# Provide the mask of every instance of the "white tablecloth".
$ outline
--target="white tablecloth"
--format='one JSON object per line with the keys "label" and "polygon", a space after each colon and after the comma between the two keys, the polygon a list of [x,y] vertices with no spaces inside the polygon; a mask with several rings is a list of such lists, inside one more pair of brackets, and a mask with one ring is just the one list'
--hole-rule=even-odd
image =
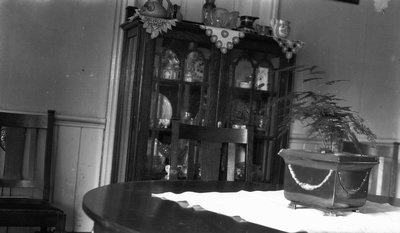
{"label": "white tablecloth", "polygon": [[292,209],[288,207],[289,201],[284,198],[283,191],[241,191],[237,192],[224,193],[212,192],[204,193],[186,192],[179,194],[169,192],[158,194],[152,196],[177,202],[185,208],[194,208],[200,210],[206,210],[229,216],[235,217],[239,216],[243,220],[289,232],[305,231],[310,232],[350,232],[348,233],[365,232],[372,233],[383,232],[400,233],[400,207],[395,207],[388,204],[380,204],[367,201],[366,205],[360,208],[360,212],[342,212],[337,216],[328,216],[319,210],[308,208]]}

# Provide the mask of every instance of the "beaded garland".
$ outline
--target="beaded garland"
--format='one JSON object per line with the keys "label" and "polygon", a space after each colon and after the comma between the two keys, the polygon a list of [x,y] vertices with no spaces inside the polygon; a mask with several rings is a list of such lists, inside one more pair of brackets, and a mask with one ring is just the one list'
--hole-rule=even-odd
{"label": "beaded garland", "polygon": [[223,54],[227,53],[228,49],[232,49],[234,45],[239,43],[240,39],[244,37],[246,33],[239,31],[233,30],[225,28],[212,27],[210,26],[200,25],[200,28],[205,30],[205,34],[210,37],[210,41],[215,44],[216,47],[220,49]]}
{"label": "beaded garland", "polygon": [[304,42],[297,40],[291,40],[278,37],[273,37],[275,42],[276,40],[280,47],[282,47],[282,53],[283,51],[286,55],[286,59],[291,59],[293,55],[294,54],[301,48],[304,46]]}
{"label": "beaded garland", "polygon": [[316,185],[313,185],[299,181],[293,169],[291,164],[288,164],[288,168],[292,178],[293,178],[296,183],[297,184],[303,189],[309,191],[311,191],[321,187],[321,186],[325,184],[333,173],[333,171],[334,170],[330,169],[328,174],[327,174],[323,180],[323,181]]}

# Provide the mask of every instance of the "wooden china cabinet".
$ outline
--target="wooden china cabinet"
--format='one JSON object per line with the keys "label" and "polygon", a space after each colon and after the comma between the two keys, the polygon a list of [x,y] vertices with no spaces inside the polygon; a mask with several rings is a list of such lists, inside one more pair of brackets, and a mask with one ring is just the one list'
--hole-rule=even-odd
{"label": "wooden china cabinet", "polygon": [[253,162],[258,171],[259,180],[267,182],[281,182],[283,161],[276,155],[279,149],[287,144],[286,138],[277,138],[276,127],[279,121],[278,113],[283,107],[274,103],[277,97],[292,91],[292,77],[290,72],[274,72],[277,70],[294,64],[295,58],[287,59],[276,41],[271,37],[248,33],[225,54],[220,51],[200,27],[200,24],[188,22],[178,22],[167,32],[152,39],[139,20],[123,23],[124,37],[121,66],[112,177],[112,182],[154,179],[165,179],[165,167],[168,163],[170,150],[171,120],[178,120],[192,124],[220,127],[243,127],[251,125],[256,129]]}

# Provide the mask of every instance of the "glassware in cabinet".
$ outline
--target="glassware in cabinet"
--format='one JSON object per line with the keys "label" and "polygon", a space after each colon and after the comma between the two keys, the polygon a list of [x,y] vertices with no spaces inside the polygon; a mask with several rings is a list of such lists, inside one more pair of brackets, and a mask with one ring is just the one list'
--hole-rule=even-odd
{"label": "glassware in cabinet", "polygon": [[[200,47],[194,42],[182,40],[172,40],[161,38],[157,38],[154,60],[154,74],[152,88],[149,135],[148,142],[147,155],[151,171],[150,177],[153,179],[168,179],[169,152],[170,148],[171,132],[170,128],[171,120],[175,119],[190,124],[202,124],[205,114],[205,109],[207,98],[207,80],[206,67],[208,62],[206,59],[208,48]],[[184,157],[180,159],[184,162]]]}

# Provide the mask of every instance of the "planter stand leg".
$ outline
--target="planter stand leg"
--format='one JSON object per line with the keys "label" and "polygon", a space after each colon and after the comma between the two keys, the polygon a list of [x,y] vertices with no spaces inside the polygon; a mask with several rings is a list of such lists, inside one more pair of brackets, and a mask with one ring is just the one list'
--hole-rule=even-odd
{"label": "planter stand leg", "polygon": [[330,216],[335,217],[337,216],[337,211],[333,210],[330,210],[326,213]]}
{"label": "planter stand leg", "polygon": [[346,211],[360,212],[359,208],[355,207],[341,208],[324,208],[316,206],[308,205],[300,203],[295,201],[291,201],[288,205],[288,208],[295,210],[303,207],[306,208],[314,208],[322,211],[325,216],[332,216],[334,217],[343,215],[341,213],[341,212]]}
{"label": "planter stand leg", "polygon": [[292,202],[290,202],[288,206],[290,208],[296,210],[297,208],[297,207],[296,203]]}

